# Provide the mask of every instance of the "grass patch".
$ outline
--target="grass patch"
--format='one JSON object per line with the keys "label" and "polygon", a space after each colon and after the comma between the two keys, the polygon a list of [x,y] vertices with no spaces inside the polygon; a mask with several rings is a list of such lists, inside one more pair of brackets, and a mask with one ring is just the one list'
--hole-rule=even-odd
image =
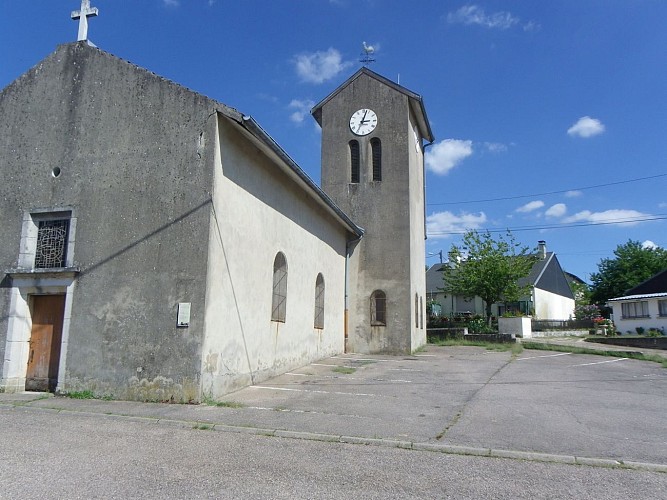
{"label": "grass patch", "polygon": [[218,407],[233,408],[242,408],[246,406],[242,403],[233,401],[221,401],[219,402],[215,402],[211,405]]}
{"label": "grass patch", "polygon": [[65,393],[64,396],[65,396],[72,399],[97,399],[93,391],[89,390],[84,390],[82,391],[76,391]]}
{"label": "grass patch", "polygon": [[198,423],[193,426],[194,431],[195,430],[213,430],[213,427],[215,426],[208,424]]}
{"label": "grass patch", "polygon": [[338,366],[334,368],[333,367],[332,371],[337,373],[346,374],[351,374],[356,372],[356,368],[342,366]]}
{"label": "grass patch", "polygon": [[518,354],[522,352],[523,348],[526,348],[525,343],[501,343],[477,341],[473,341],[454,339],[448,339],[444,340],[440,340],[432,343],[432,345],[443,346],[465,346],[482,347],[488,350],[504,352],[509,351],[514,354]]}
{"label": "grass patch", "polygon": [[657,355],[647,355],[639,352],[625,351],[600,350],[575,346],[558,345],[525,341],[521,343],[525,349],[563,352],[567,352],[575,354],[585,354],[612,357],[619,357],[652,362],[660,363],[663,367],[667,368],[667,358]]}

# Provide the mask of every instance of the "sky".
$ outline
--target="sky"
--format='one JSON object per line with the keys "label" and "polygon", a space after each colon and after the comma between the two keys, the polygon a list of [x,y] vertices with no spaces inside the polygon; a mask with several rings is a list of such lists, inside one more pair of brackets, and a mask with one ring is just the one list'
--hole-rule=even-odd
{"label": "sky", "polygon": [[[630,240],[667,247],[667,0],[413,0],[90,0],[100,15],[89,20],[89,40],[101,49],[251,115],[318,184],[320,177],[320,131],[309,110],[360,68],[363,44],[374,48],[371,69],[421,95],[436,139],[426,150],[427,265],[436,264],[468,229],[503,234],[508,228],[520,243],[532,248],[545,239],[549,251],[554,251],[564,269],[588,281],[602,258],[613,257],[614,248]],[[0,89],[5,87],[64,43],[76,41],[79,24],[69,14],[80,7],[80,0],[0,0]]]}

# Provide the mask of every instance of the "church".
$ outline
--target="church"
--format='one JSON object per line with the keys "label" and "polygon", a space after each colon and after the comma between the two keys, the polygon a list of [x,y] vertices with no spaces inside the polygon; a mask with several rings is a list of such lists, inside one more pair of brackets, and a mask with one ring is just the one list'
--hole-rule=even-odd
{"label": "church", "polygon": [[80,29],[79,41],[62,45],[0,92],[0,226],[0,352],[3,361],[0,391],[91,392],[97,396],[131,400],[196,402],[217,397],[323,358],[341,353],[408,354],[425,344],[425,254],[424,145],[434,140],[421,96],[363,67],[314,107],[311,113],[322,129],[321,187],[316,184],[252,117],[88,44]]}

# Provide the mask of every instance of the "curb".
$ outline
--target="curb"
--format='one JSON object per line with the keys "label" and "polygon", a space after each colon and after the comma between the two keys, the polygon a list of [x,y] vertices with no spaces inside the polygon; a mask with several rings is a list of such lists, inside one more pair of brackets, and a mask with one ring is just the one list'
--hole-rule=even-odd
{"label": "curb", "polygon": [[157,417],[110,414],[102,414],[94,412],[57,408],[32,407],[20,404],[14,405],[1,404],[0,409],[14,409],[63,414],[68,414],[127,421],[185,429],[197,429],[202,425],[207,430],[232,433],[313,441],[384,447],[463,456],[473,456],[504,459],[604,468],[625,469],[652,472],[667,473],[667,464],[660,464],[599,458],[510,450],[494,449],[421,442],[416,442],[366,437],[337,435],[256,427],[231,425],[206,421],[167,419]]}

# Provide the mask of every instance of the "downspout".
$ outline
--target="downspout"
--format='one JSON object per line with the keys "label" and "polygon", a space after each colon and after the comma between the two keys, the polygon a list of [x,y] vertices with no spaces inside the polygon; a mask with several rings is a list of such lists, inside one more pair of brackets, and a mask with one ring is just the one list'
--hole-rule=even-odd
{"label": "downspout", "polygon": [[344,283],[344,352],[348,354],[349,319],[349,261],[350,259],[352,246],[357,244],[363,237],[363,234],[352,240],[348,240],[346,244],[345,270]]}

